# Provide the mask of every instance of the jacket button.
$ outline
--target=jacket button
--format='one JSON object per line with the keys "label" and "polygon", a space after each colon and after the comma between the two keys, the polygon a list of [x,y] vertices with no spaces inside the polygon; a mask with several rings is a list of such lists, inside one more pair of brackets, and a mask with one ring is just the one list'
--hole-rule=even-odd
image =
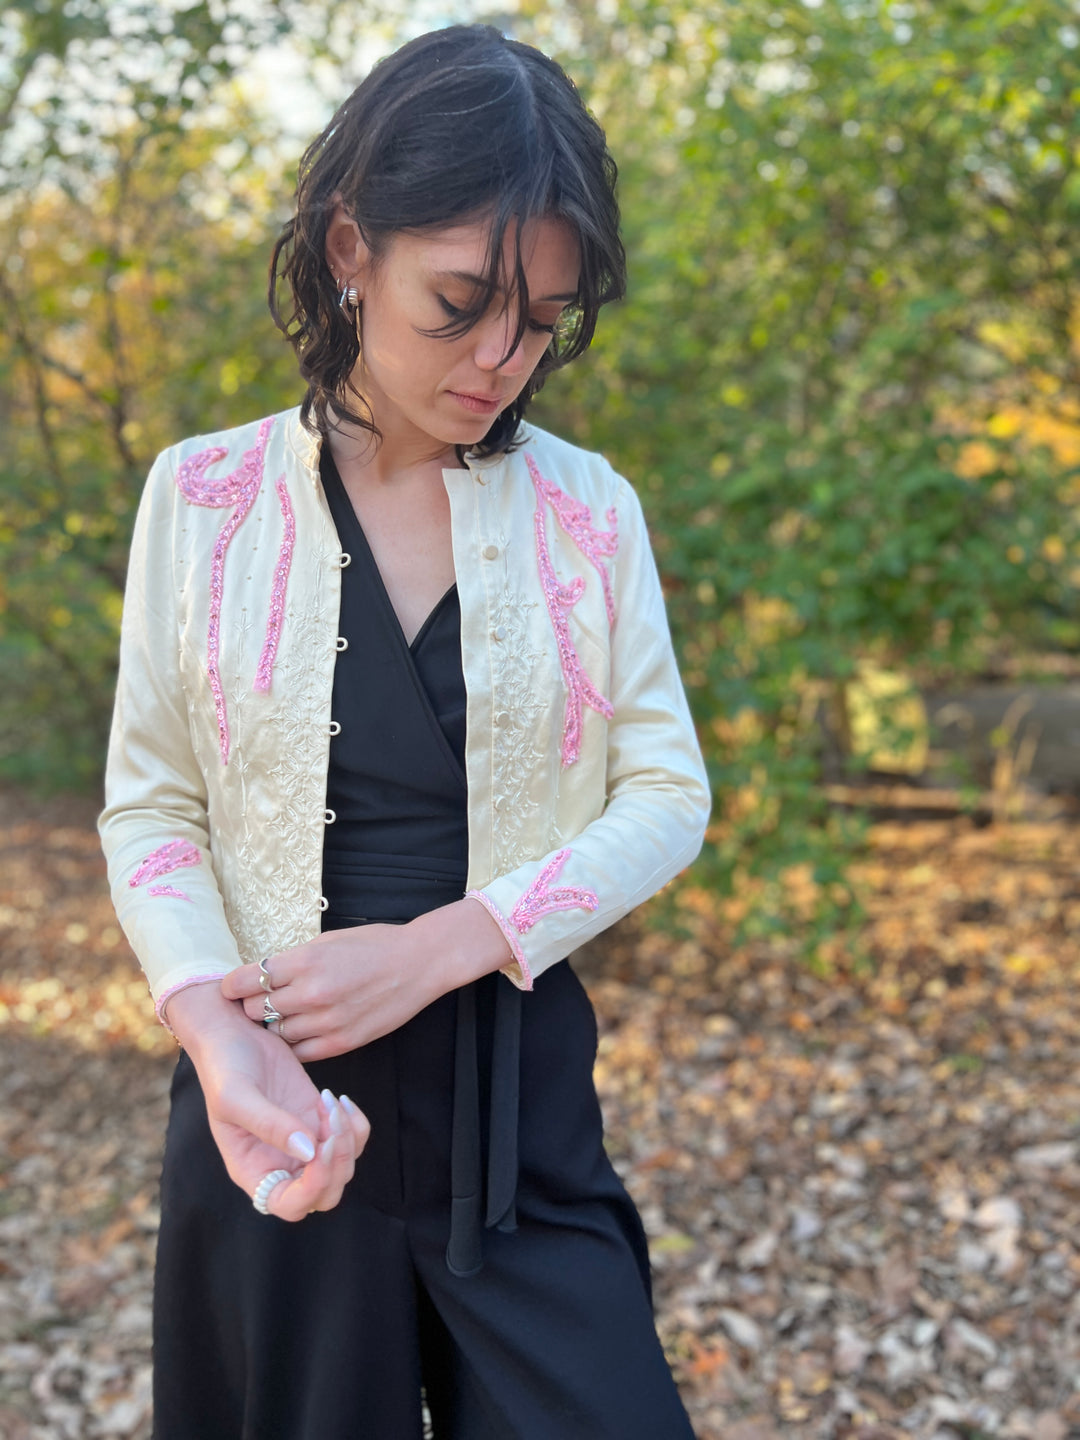
{"label": "jacket button", "polygon": [[336,822],[336,812],[330,808],[324,810],[324,824],[330,825]]}
{"label": "jacket button", "polygon": [[493,560],[499,556],[499,547],[494,544],[489,544],[484,546],[481,553],[483,557],[488,560]]}
{"label": "jacket button", "polygon": [[336,639],[335,648],[339,653],[348,649],[348,641],[346,637],[340,636]]}
{"label": "jacket button", "polygon": [[497,641],[501,641],[505,639],[506,633],[505,627],[501,625],[494,627],[492,634],[493,638]]}
{"label": "jacket button", "polygon": [[504,711],[495,715],[495,724],[501,728],[505,728],[509,726],[511,718],[509,713]]}
{"label": "jacket button", "polygon": [[338,558],[338,566],[342,569],[346,568],[351,562],[351,555],[346,552],[342,552]]}
{"label": "jacket button", "polygon": [[335,720],[332,720],[329,725],[329,733],[331,737],[335,737],[341,733],[341,723]]}
{"label": "jacket button", "polygon": [[329,907],[329,902],[325,896],[320,896],[318,899],[318,908],[320,912],[325,912]]}

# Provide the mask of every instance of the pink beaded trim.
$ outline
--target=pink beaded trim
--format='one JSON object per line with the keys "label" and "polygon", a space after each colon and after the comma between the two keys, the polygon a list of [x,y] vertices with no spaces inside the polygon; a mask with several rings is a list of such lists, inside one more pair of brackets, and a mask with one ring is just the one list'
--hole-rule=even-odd
{"label": "pink beaded trim", "polygon": [[615,610],[610,576],[603,558],[614,556],[618,547],[617,513],[614,507],[608,509],[605,516],[611,528],[607,531],[599,531],[593,526],[590,507],[563,492],[557,485],[543,477],[532,456],[527,454],[526,459],[535,488],[551,506],[561,527],[595,568],[601,579],[609,623],[615,624]]}
{"label": "pink beaded trim", "polygon": [[609,575],[602,557],[614,554],[617,544],[614,509],[607,513],[613,529],[606,532],[597,531],[592,525],[589,507],[573,499],[543,477],[531,456],[526,456],[537,497],[534,521],[539,573],[557,646],[567,694],[561,750],[562,765],[569,766],[579,758],[582,735],[584,704],[610,720],[615,715],[611,702],[602,695],[585,673],[570,632],[568,613],[584,592],[586,582],[579,575],[564,586],[557,578],[548,548],[544,504],[550,504],[561,527],[601,576],[609,623],[614,624],[615,615]]}
{"label": "pink beaded trim", "polygon": [[464,898],[471,898],[481,903],[498,925],[509,945],[514,958],[520,969],[523,979],[522,988],[528,991],[533,990],[533,980],[530,969],[519,939],[495,903],[482,890],[472,890],[467,892]]}
{"label": "pink beaded trim", "polygon": [[[262,486],[265,455],[273,420],[268,418],[260,424],[255,446],[246,451],[237,469],[224,476],[207,478],[206,470],[229,453],[223,447],[211,447],[190,457],[178,466],[177,485],[188,502],[210,508],[236,507],[219,532],[212,551],[207,651],[207,674],[214,701],[222,763],[229,762],[230,736],[219,663],[221,611],[225,557],[231,540],[250,511]],[[285,529],[274,578],[266,636],[254,687],[268,691],[284,612],[284,600],[295,535],[295,524],[283,478],[276,483]]]}
{"label": "pink beaded trim", "polygon": [[522,896],[511,913],[510,921],[520,934],[524,934],[548,913],[576,908],[594,911],[598,908],[598,897],[593,890],[577,887],[551,888],[551,882],[558,877],[571,853],[570,848],[564,848],[554,855]]}
{"label": "pink beaded trim", "polygon": [[[192,842],[178,838],[162,844],[143,860],[128,882],[132,889],[161,878],[179,869],[201,864],[200,852]],[[167,887],[155,887],[148,893],[158,893]]]}
{"label": "pink beaded trim", "polygon": [[162,994],[155,1004],[155,1014],[162,1025],[176,1038],[175,1033],[166,1018],[165,1011],[169,1000],[179,992],[198,984],[221,980],[227,972],[219,971],[188,977],[172,986]]}
{"label": "pink beaded trim", "polygon": [[283,475],[276,483],[283,522],[283,537],[273,581],[265,642],[257,670],[254,690],[262,692],[269,691],[284,614],[285,598],[295,539],[295,519]]}
{"label": "pink beaded trim", "polygon": [[190,897],[185,892],[174,886],[170,885],[155,885],[148,888],[148,895],[156,897],[169,897],[176,898],[187,901],[191,904]]}

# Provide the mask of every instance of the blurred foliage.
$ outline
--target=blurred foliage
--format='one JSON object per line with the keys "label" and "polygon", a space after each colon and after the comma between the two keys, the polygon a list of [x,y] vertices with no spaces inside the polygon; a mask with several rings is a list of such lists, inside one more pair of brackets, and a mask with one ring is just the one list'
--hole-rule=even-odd
{"label": "blurred foliage", "polygon": [[695,713],[705,737],[717,796],[713,877],[724,887],[760,891],[752,925],[784,920],[783,877],[810,861],[827,925],[847,904],[844,857],[859,832],[826,808],[821,768],[853,769],[850,692],[863,664],[893,670],[913,683],[981,669],[1010,649],[1079,647],[1077,516],[1080,409],[1078,104],[1080,100],[1077,12],[1051,0],[881,3],[637,2],[526,5],[530,31],[581,77],[618,156],[632,277],[629,300],[606,320],[585,368],[554,383],[540,404],[550,423],[604,452],[643,488]]}
{"label": "blurred foliage", "polygon": [[[711,880],[756,895],[748,926],[784,923],[786,875],[813,876],[821,924],[834,924],[850,907],[845,864],[858,828],[827,809],[821,778],[860,764],[851,698],[866,667],[887,675],[883,746],[904,685],[978,669],[1017,649],[1080,649],[1076,503],[1080,474],[1080,347],[1078,277],[1080,17],[1060,0],[776,0],[522,0],[504,24],[562,59],[605,125],[618,160],[632,283],[629,300],[604,318],[590,357],[548,385],[535,418],[606,455],[643,490],[686,676],[717,792]],[[288,187],[271,120],[250,114],[229,82],[252,47],[285,31],[337,85],[372,8],[255,3],[243,8],[41,2],[4,13],[0,51],[0,207],[5,453],[0,465],[0,773],[66,784],[99,772],[127,532],[142,473],[160,444],[292,402],[297,392],[291,362],[264,315],[264,265]]]}
{"label": "blurred foliage", "polygon": [[9,117],[0,142],[0,305],[4,319],[0,363],[5,444],[0,475],[0,773],[52,788],[95,781],[102,769],[130,527],[143,478],[154,455],[165,443],[282,403],[295,368],[265,317],[265,271],[274,194],[266,182],[258,128],[224,84],[249,45],[268,41],[280,23],[277,12],[249,10],[247,21],[223,20],[213,6],[58,4],[51,0],[4,14],[1,110]]}

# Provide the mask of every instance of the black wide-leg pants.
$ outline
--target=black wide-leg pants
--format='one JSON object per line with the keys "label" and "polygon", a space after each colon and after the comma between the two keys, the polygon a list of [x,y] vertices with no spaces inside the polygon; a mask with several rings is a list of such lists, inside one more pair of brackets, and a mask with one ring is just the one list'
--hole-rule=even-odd
{"label": "black wide-leg pants", "polygon": [[[597,1034],[591,1003],[564,961],[541,976],[522,1002],[516,1231],[485,1231],[482,1269],[463,1278],[447,1266],[456,997],[447,995],[396,1032],[362,1049],[307,1067],[316,1085],[349,1094],[371,1119],[372,1136],[338,1207],[291,1224],[260,1214],[228,1178],[208,1128],[199,1082],[186,1054],[177,1065],[165,1157],[154,1310],[155,1440],[420,1440],[422,1386],[438,1440],[689,1440],[693,1436],[654,1331],[645,1240],[638,1215],[604,1153],[600,1112],[592,1079]],[[476,985],[481,1092],[491,1086],[490,1046],[496,987],[510,982],[494,975]]]}

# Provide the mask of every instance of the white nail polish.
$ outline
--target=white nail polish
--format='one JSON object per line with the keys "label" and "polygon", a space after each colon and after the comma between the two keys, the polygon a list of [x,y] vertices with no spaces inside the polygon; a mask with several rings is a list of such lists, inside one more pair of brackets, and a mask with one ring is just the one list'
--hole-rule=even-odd
{"label": "white nail polish", "polygon": [[332,1092],[328,1088],[324,1088],[320,1093],[323,1102],[329,1114],[332,1115],[338,1103]]}
{"label": "white nail polish", "polygon": [[304,1132],[299,1131],[291,1133],[286,1147],[289,1154],[306,1163],[312,1161],[315,1156],[315,1147],[313,1141]]}
{"label": "white nail polish", "polygon": [[332,1134],[323,1144],[321,1148],[321,1158],[323,1162],[328,1164],[333,1160],[335,1147],[336,1136]]}
{"label": "white nail polish", "polygon": [[339,1098],[341,1106],[343,1106],[351,1117],[355,1118],[360,1116],[361,1112],[359,1108],[348,1096],[343,1093]]}
{"label": "white nail polish", "polygon": [[343,1134],[346,1129],[346,1121],[340,1105],[335,1104],[330,1111],[329,1119],[329,1123],[332,1134],[337,1135]]}

